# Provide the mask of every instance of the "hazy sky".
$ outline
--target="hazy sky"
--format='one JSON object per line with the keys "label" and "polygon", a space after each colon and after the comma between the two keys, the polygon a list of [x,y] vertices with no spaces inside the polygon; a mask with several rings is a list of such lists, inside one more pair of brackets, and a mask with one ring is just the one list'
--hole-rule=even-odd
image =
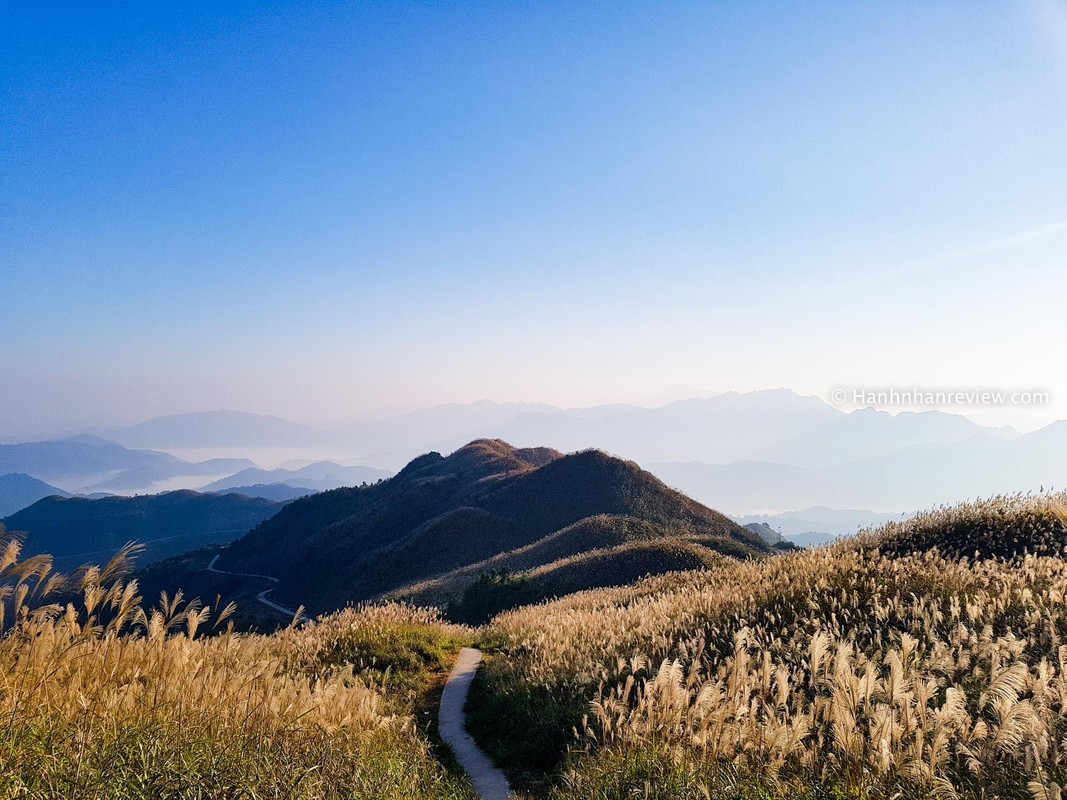
{"label": "hazy sky", "polygon": [[490,398],[575,405],[640,399],[676,382],[716,391],[782,386],[825,397],[834,386],[993,387],[1049,390],[1055,402],[1025,415],[1008,408],[987,418],[1027,424],[1067,415],[1067,3],[666,3],[47,3],[14,1],[0,10],[0,432],[136,420],[156,414],[227,407],[317,422],[340,421],[377,408]]}

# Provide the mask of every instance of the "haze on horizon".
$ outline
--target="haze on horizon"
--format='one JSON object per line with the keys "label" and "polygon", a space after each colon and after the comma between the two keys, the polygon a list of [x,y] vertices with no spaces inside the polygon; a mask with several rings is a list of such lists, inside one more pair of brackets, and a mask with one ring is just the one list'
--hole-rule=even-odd
{"label": "haze on horizon", "polygon": [[1029,429],[1067,415],[1067,374],[1061,366],[1067,272],[1067,6],[1052,1],[978,4],[459,4],[219,3],[162,10],[138,5],[8,3],[0,30],[0,435],[130,423],[161,414],[229,408],[330,425],[386,409],[493,398],[573,406],[640,401],[678,383],[706,394],[782,386],[826,399],[833,387],[990,388],[1048,391],[1053,402],[1034,408],[943,408],[981,421]]}

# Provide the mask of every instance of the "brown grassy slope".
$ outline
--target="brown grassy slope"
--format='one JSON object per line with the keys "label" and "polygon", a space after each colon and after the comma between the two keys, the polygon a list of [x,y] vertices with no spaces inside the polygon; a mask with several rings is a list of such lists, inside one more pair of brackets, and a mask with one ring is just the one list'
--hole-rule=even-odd
{"label": "brown grassy slope", "polygon": [[879,531],[879,547],[883,553],[898,555],[936,550],[948,558],[1011,558],[1027,554],[1040,555],[1062,555],[1067,549],[1067,491],[1033,496],[1020,494],[996,497],[958,506],[945,506],[922,513],[902,523],[891,523]]}
{"label": "brown grassy slope", "polygon": [[653,523],[631,517],[603,514],[585,518],[524,547],[498,554],[493,557],[430,579],[396,589],[385,596],[390,599],[406,599],[418,605],[442,606],[461,595],[465,589],[482,575],[496,571],[524,572],[590,551],[608,549],[633,541],[652,541],[664,538],[664,530]]}
{"label": "brown grassy slope", "polygon": [[707,569],[734,562],[700,544],[672,537],[665,537],[652,541],[635,541],[608,548],[584,552],[546,564],[520,574],[502,573],[483,574],[460,595],[452,599],[446,607],[446,615],[457,622],[476,625],[484,624],[501,612],[588,590],[629,585],[647,576]]}
{"label": "brown grassy slope", "polygon": [[[578,759],[554,800],[591,797],[699,798],[704,797],[818,798],[1051,797],[1067,782],[1067,626],[1062,494],[1033,497],[1002,497],[940,510],[831,547],[768,559],[729,563],[717,570],[663,575],[632,586],[587,592],[498,616],[491,628],[510,654],[487,665],[483,705],[510,708],[511,729],[537,732],[524,743],[530,751],[554,732],[538,721],[559,718],[558,743],[588,714],[588,758]],[[1039,546],[1056,554],[1034,556]]]}

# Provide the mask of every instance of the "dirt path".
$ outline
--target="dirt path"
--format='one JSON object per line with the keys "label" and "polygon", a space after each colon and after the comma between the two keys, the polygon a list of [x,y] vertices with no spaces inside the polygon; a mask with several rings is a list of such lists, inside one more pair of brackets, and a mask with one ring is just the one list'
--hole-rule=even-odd
{"label": "dirt path", "polygon": [[463,648],[442,694],[439,718],[439,729],[442,740],[450,747],[456,759],[468,774],[482,800],[508,800],[511,796],[507,779],[476,744],[465,728],[464,707],[470,687],[482,657],[481,651],[474,648]]}
{"label": "dirt path", "polygon": [[[205,569],[212,573],[241,577],[260,579],[268,581],[276,584],[278,579],[271,576],[257,574],[239,573],[231,572],[218,569],[215,566],[220,555],[215,555]],[[267,594],[273,590],[273,586],[257,594],[256,599],[263,604],[272,609],[288,616],[291,618],[296,616],[297,611],[283,606],[267,598]]]}

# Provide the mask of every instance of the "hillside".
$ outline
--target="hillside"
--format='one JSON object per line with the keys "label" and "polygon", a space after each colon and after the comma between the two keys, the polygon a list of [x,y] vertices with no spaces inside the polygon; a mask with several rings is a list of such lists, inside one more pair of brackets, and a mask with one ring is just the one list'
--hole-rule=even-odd
{"label": "hillside", "polygon": [[[223,602],[146,594],[144,603],[119,562],[102,571],[85,571],[64,587],[42,578],[49,569],[48,557],[21,558],[0,525],[0,604],[6,632],[0,639],[0,703],[5,735],[0,773],[7,796],[53,800],[257,798],[276,800],[477,800],[467,781],[451,773],[435,756],[430,731],[436,726],[426,712],[459,647],[469,642],[470,630],[443,623],[434,613],[400,606],[348,609],[302,627],[284,629],[273,635],[229,635],[233,607]],[[23,601],[27,593],[39,602],[29,609]]]}
{"label": "hillside", "polygon": [[700,537],[673,532],[664,525],[634,517],[603,514],[587,517],[531,544],[388,593],[385,598],[429,606],[448,607],[451,618],[466,623],[481,623],[500,611],[585,589],[626,584],[645,576],[669,571],[704,568],[721,562],[720,551],[729,551],[730,547],[721,541],[709,541],[710,546],[701,543]]}
{"label": "hillside", "polygon": [[897,555],[935,551],[949,558],[1010,559],[1025,555],[1062,556],[1067,550],[1067,493],[1051,493],[1034,496],[1026,495],[1001,496],[961,506],[944,506],[921,513],[904,522],[888,524],[879,530],[876,543],[881,552]]}
{"label": "hillside", "polygon": [[127,542],[136,540],[147,546],[137,563],[143,565],[208,544],[228,542],[272,516],[282,507],[281,503],[234,494],[219,495],[177,491],[162,494],[132,497],[110,497],[98,499],[47,497],[3,520],[8,531],[25,533],[24,554],[50,553],[59,568],[68,570],[85,562],[106,562],[111,554]]}
{"label": "hillside", "polygon": [[316,610],[329,609],[386,593],[526,547],[587,518],[608,515],[632,518],[655,527],[660,535],[695,538],[714,551],[746,556],[768,551],[759,538],[711,510],[670,489],[636,465],[593,450],[566,456],[545,448],[516,449],[499,440],[475,440],[446,457],[432,452],[412,461],[392,479],[368,487],[340,489],[300,499],[226,549],[217,566],[230,571],[275,575],[280,580],[273,596]]}
{"label": "hillside", "polygon": [[68,496],[67,492],[24,473],[12,473],[0,475],[0,518],[14,513],[45,497],[53,495]]}
{"label": "hillside", "polygon": [[644,797],[659,800],[718,798],[885,800],[892,798],[1058,798],[1067,773],[1067,731],[1063,588],[1067,583],[1067,495],[1007,496],[935,510],[825,548],[768,559],[724,562],[719,568],[654,577],[630,586],[594,590],[495,617],[486,636],[498,650],[478,679],[469,709],[472,734],[523,783],[532,775],[547,775],[553,800]]}

